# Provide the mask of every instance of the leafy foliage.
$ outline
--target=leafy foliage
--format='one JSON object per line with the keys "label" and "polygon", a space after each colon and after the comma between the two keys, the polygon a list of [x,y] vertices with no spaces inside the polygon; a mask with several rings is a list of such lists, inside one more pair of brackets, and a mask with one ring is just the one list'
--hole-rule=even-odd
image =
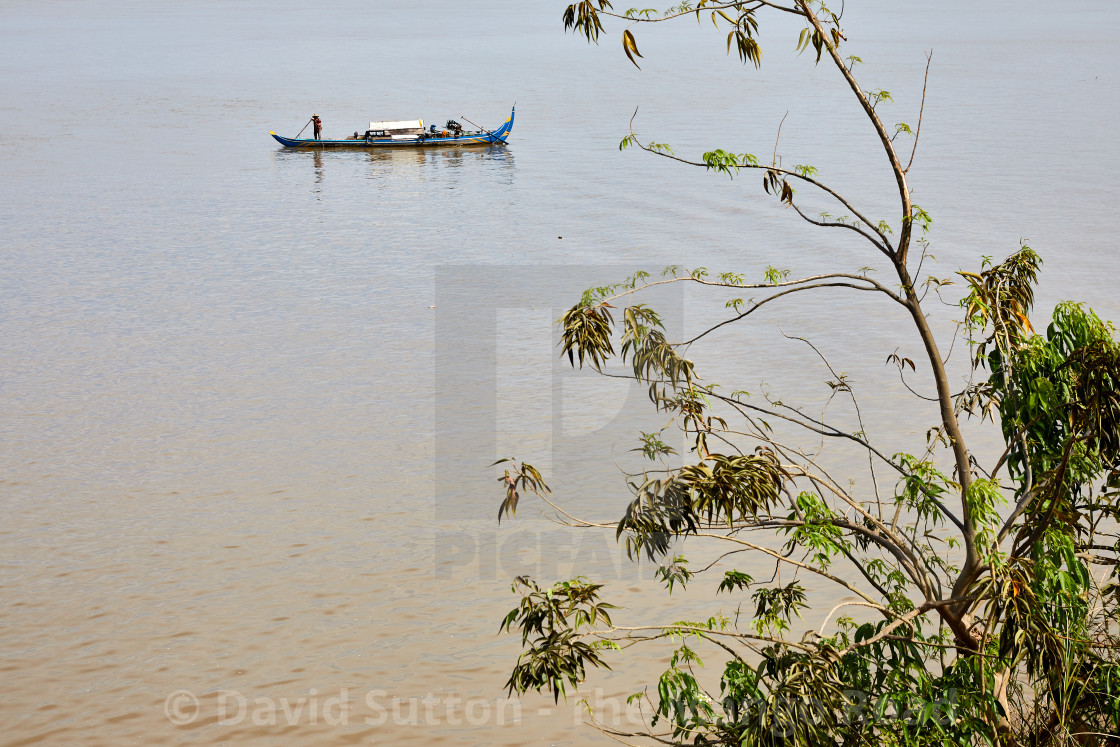
{"label": "leafy foliage", "polygon": [[603,30],[598,11],[606,10],[612,7],[609,0],[598,0],[597,9],[595,0],[584,0],[571,5],[566,9],[563,17],[565,30],[572,29],[584,35],[589,42],[597,42],[600,34]]}
{"label": "leafy foliage", "polygon": [[539,471],[530,464],[524,463],[517,465],[511,458],[504,458],[493,463],[491,467],[504,463],[510,463],[512,469],[507,469],[502,477],[497,480],[505,486],[505,497],[499,509],[498,517],[500,522],[503,516],[514,516],[520,499],[519,490],[530,490],[539,494],[546,494],[550,492],[548,487]]}
{"label": "leafy foliage", "polygon": [[507,631],[516,626],[521,629],[522,643],[528,645],[528,649],[520,658],[507,683],[509,693],[546,688],[553,692],[555,701],[566,692],[566,683],[575,686],[585,678],[587,666],[610,668],[599,654],[600,646],[585,642],[579,635],[580,629],[594,626],[598,623],[611,624],[608,611],[613,605],[599,601],[600,584],[593,584],[582,578],[561,582],[548,589],[542,589],[528,577],[518,577],[513,583],[513,590],[522,594],[521,604],[509,613],[502,622],[501,629]]}
{"label": "leafy foliage", "polygon": [[[656,432],[640,434],[638,453],[655,464],[626,475],[629,499],[621,519],[579,520],[559,509],[541,475],[530,465],[507,460],[499,518],[512,516],[523,493],[536,495],[577,527],[612,527],[631,560],[658,562],[656,574],[667,590],[695,593],[705,572],[718,574],[713,594],[734,607],[734,616],[720,610],[707,619],[615,626],[600,586],[580,577],[544,588],[524,576],[514,582],[522,602],[503,619],[502,630],[520,630],[523,650],[507,684],[510,692],[543,691],[558,698],[606,663],[606,651],[668,641],[674,646],[656,686],[631,698],[649,706],[646,729],[635,732],[596,722],[610,736],[671,745],[1069,745],[1120,741],[1120,577],[1120,348],[1114,328],[1079,303],[1060,303],[1042,334],[1030,322],[1041,258],[1025,244],[1000,263],[985,257],[979,271],[962,271],[961,325],[968,340],[967,382],[960,392],[950,386],[949,363],[929,325],[926,296],[943,301],[953,282],[922,273],[934,220],[912,198],[893,140],[920,132],[901,122],[888,132],[877,113],[893,101],[888,91],[860,86],[852,73],[860,58],[839,53],[847,41],[838,17],[820,0],[796,0],[791,4],[697,0],[660,12],[648,9],[615,13],[607,0],[569,4],[564,27],[597,42],[604,18],[624,18],[623,51],[633,63],[640,56],[632,27],[706,14],[745,63],[760,66],[759,15],[778,9],[803,19],[795,49],[831,62],[881,142],[898,187],[897,214],[872,221],[808,165],[781,168],[777,151],[768,166],[749,154],[714,148],[695,161],[678,158],[666,144],[643,145],[632,132],[621,143],[733,178],[745,169],[762,171],[763,190],[815,229],[857,232],[892,269],[898,285],[881,284],[864,268],[799,278],[772,265],[759,272],[670,266],[656,282],[643,271],[618,284],[590,289],[560,318],[562,355],[602,373],[613,358],[629,378],[647,387],[651,404],[672,421]],[[868,389],[803,338],[827,370],[825,406],[812,408],[722,387],[701,377],[685,342],[674,341],[656,310],[633,299],[653,284],[680,283],[744,296],[725,301],[730,318],[714,321],[698,338],[728,331],[765,305],[824,287],[869,293],[906,314],[923,349],[874,352],[915,396],[915,406],[900,414],[927,438],[924,452],[884,448],[865,423],[858,395]],[[994,422],[1005,448],[993,465],[968,448],[959,420],[972,415]],[[841,601],[814,630],[803,620],[818,584],[832,585]],[[840,218],[806,215],[792,186],[840,203]],[[862,458],[835,460],[853,468],[846,480],[832,474],[820,455],[827,444],[841,444]],[[691,445],[683,465],[667,467],[665,431],[674,426]],[[693,565],[681,548],[721,549],[713,562]],[[699,671],[714,655],[721,664],[707,674]],[[745,301],[745,288],[763,296]]]}

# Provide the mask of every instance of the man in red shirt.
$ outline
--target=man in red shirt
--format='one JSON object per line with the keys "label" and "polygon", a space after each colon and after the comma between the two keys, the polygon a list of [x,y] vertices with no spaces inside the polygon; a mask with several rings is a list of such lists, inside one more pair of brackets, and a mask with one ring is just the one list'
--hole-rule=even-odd
{"label": "man in red shirt", "polygon": [[312,120],[314,127],[314,139],[321,139],[322,128],[322,124],[321,120],[317,114],[313,114]]}

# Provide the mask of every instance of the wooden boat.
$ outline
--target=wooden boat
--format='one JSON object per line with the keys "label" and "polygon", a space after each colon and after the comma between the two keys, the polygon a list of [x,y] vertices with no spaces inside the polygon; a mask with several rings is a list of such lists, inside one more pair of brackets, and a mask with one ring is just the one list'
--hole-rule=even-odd
{"label": "wooden boat", "polygon": [[422,120],[399,122],[371,122],[370,127],[363,133],[354,132],[354,136],[341,140],[311,139],[296,139],[284,137],[270,131],[273,138],[286,148],[387,148],[410,147],[434,147],[484,145],[506,142],[513,126],[515,114],[515,106],[510,116],[502,126],[492,131],[482,129],[475,131],[466,131],[452,119],[442,128],[433,125],[424,130]]}

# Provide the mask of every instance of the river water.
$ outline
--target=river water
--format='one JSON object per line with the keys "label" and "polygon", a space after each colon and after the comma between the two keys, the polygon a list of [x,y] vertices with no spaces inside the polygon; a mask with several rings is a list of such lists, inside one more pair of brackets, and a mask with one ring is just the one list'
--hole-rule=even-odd
{"label": "river water", "polygon": [[[660,427],[637,389],[571,372],[557,361],[552,320],[586,288],[675,263],[760,277],[768,264],[800,274],[882,264],[857,242],[811,229],[765,196],[753,176],[731,180],[616,147],[637,107],[634,130],[691,157],[716,146],[770,158],[780,121],[783,164],[808,163],[875,215],[892,216],[891,183],[862,119],[832,70],[792,53],[797,31],[786,19],[763,19],[765,64],[758,72],[723,56],[721,34],[696,23],[639,31],[643,70],[630,66],[612,33],[596,48],[561,32],[562,3],[185,2],[0,0],[0,491],[5,519],[0,527],[0,707],[6,744],[558,744],[590,741],[576,705],[533,696],[507,704],[503,684],[518,652],[517,640],[496,634],[516,574],[548,581],[582,572],[605,582],[626,623],[712,613],[706,595],[666,598],[616,551],[612,535],[557,532],[526,500],[514,522],[495,522],[500,492],[487,463],[512,454],[540,465],[565,503],[596,518],[616,519],[626,499],[616,461],[631,466],[634,430]],[[847,3],[846,28],[865,86],[891,91],[883,118],[916,124],[926,50],[933,50],[925,115],[910,183],[933,220],[930,245],[942,277],[1029,242],[1047,260],[1038,306],[1072,297],[1120,320],[1112,211],[1120,154],[1112,134],[1120,111],[1120,13],[1113,4],[938,3],[907,9],[881,1]],[[891,351],[918,352],[902,321],[864,298],[831,297],[792,304],[745,333],[698,346],[693,353],[709,378],[740,387],[817,385],[827,376],[789,335],[811,335],[874,401],[867,414],[882,441],[919,442],[928,424],[879,364]],[[456,119],[497,128],[517,102],[517,119],[508,147],[461,150],[301,153],[280,150],[267,132],[294,135],[314,111],[330,136],[343,136],[372,119]],[[671,289],[655,298],[677,329],[698,331],[728,300]],[[609,711],[663,661],[652,658],[594,680],[586,693]],[[950,309],[936,320],[951,338]]]}

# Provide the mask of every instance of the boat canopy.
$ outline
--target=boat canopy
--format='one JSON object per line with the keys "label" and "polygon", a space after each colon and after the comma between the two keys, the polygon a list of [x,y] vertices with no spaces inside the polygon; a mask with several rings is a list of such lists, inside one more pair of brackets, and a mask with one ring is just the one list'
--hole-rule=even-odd
{"label": "boat canopy", "polygon": [[379,131],[405,130],[418,129],[423,129],[424,125],[422,120],[411,120],[407,121],[371,121],[368,130]]}

